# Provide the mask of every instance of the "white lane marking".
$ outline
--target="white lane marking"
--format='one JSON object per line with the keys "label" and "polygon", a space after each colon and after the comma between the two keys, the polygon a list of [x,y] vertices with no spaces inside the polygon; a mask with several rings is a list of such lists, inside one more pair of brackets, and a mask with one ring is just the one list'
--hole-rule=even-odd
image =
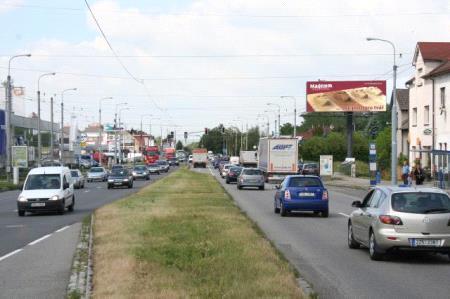
{"label": "white lane marking", "polygon": [[46,239],[47,238],[51,236],[51,234],[48,234],[36,240],[29,243],[28,245],[32,245],[31,246],[36,244],[41,241]]}
{"label": "white lane marking", "polygon": [[91,191],[89,190],[85,190],[84,193],[89,193]]}
{"label": "white lane marking", "polygon": [[18,249],[16,250],[15,250],[1,257],[0,256],[0,261],[1,261],[19,252],[23,250],[24,249]]}
{"label": "white lane marking", "polygon": [[338,213],[338,214],[343,216],[349,218],[350,216],[344,213],[340,213],[342,212]]}
{"label": "white lane marking", "polygon": [[18,225],[6,225],[6,228],[21,228],[25,226],[26,225],[20,224]]}
{"label": "white lane marking", "polygon": [[71,226],[65,226],[55,231],[56,232],[60,232],[65,230]]}
{"label": "white lane marking", "polygon": [[97,186],[96,189],[102,189],[102,187],[101,186]]}

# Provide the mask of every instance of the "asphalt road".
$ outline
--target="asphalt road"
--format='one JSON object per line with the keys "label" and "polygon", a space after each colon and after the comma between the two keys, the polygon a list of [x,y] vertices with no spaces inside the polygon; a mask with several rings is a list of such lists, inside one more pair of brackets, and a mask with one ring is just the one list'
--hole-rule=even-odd
{"label": "asphalt road", "polygon": [[351,202],[355,200],[360,200],[364,192],[346,189],[330,188],[330,218],[323,218],[307,213],[298,213],[292,214],[288,217],[281,217],[273,212],[273,204],[274,186],[267,184],[265,191],[251,190],[237,190],[235,184],[227,185],[219,176],[217,170],[209,169],[199,169],[199,171],[213,174],[233,197],[242,210],[255,222],[275,245],[298,270],[301,274],[311,285],[320,298],[449,298],[450,290],[449,278],[450,274],[450,263],[447,256],[426,254],[403,254],[394,256],[385,261],[370,261],[367,249],[350,250],[347,246],[347,216],[352,211]]}
{"label": "asphalt road", "polygon": [[63,215],[59,215],[55,213],[27,214],[27,217],[18,217],[17,212],[16,200],[21,191],[12,191],[0,193],[0,257],[25,246],[31,242],[55,231],[61,228],[81,221],[85,216],[90,214],[97,208],[137,191],[142,187],[157,179],[164,177],[165,173],[160,175],[152,175],[150,181],[141,180],[135,181],[133,189],[124,188],[120,188],[108,190],[105,182],[86,183],[84,189],[79,189],[75,190],[75,195],[76,203],[74,212],[67,212]]}

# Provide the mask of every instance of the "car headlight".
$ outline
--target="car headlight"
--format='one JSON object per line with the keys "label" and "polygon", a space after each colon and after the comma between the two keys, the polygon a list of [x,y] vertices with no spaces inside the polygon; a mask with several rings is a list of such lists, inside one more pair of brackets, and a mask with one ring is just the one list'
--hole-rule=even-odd
{"label": "car headlight", "polygon": [[50,198],[49,200],[55,201],[60,199],[58,195],[55,195],[51,197]]}
{"label": "car headlight", "polygon": [[143,172],[143,175],[147,175],[147,172]]}
{"label": "car headlight", "polygon": [[26,197],[22,196],[19,196],[18,201],[21,202],[27,202],[28,201]]}
{"label": "car headlight", "polygon": [[128,179],[123,179],[124,182],[128,182],[130,180]]}
{"label": "car headlight", "polygon": [[137,175],[137,172],[133,171],[132,173],[133,175]]}
{"label": "car headlight", "polygon": [[108,182],[114,182],[114,180],[112,179],[108,179]]}

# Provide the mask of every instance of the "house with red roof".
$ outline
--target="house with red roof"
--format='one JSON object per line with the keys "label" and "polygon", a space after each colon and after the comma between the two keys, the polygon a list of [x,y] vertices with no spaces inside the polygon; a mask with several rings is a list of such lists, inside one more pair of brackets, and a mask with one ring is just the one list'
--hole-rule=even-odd
{"label": "house with red roof", "polygon": [[413,62],[415,69],[414,77],[405,83],[409,90],[409,129],[410,161],[420,160],[423,167],[430,167],[430,169],[442,169],[447,172],[448,166],[448,157],[444,155],[444,151],[450,151],[450,105],[449,101],[450,85],[450,42],[418,42],[416,46]]}

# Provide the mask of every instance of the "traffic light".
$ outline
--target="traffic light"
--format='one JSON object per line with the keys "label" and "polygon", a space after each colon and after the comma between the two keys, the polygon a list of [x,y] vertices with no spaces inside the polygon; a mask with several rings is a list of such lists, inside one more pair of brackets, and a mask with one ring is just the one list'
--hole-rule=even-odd
{"label": "traffic light", "polygon": [[187,139],[188,137],[188,132],[184,132],[184,139]]}
{"label": "traffic light", "polygon": [[225,127],[222,126],[221,129],[221,131],[224,135],[225,131]]}
{"label": "traffic light", "polygon": [[209,129],[207,128],[204,129],[204,134],[207,135],[208,135],[208,133]]}

